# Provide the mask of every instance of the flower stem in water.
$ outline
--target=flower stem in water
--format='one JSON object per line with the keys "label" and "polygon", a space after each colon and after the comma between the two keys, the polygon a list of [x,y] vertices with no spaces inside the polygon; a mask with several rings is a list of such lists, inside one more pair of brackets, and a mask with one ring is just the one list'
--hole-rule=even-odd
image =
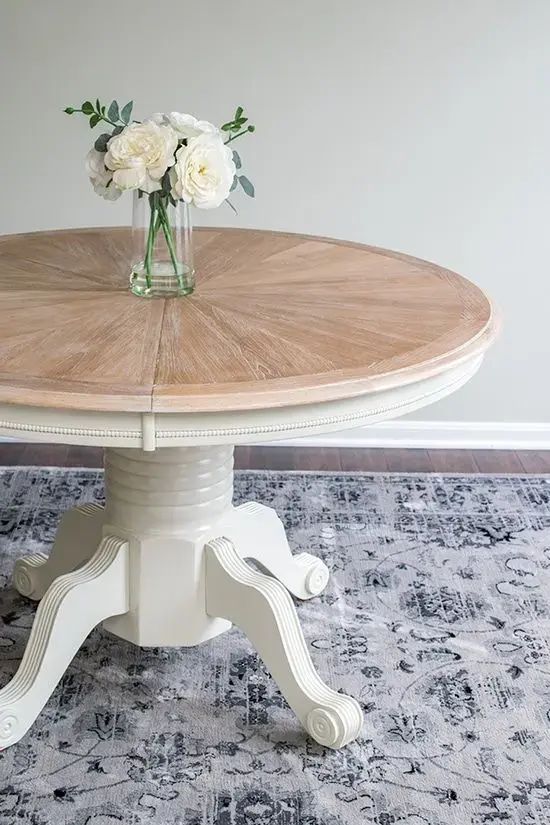
{"label": "flower stem in water", "polygon": [[178,261],[168,214],[165,203],[163,201],[160,197],[158,203],[159,214],[163,231],[169,251],[171,260],[180,288],[184,287],[182,275]]}
{"label": "flower stem in water", "polygon": [[154,197],[150,204],[150,209],[151,211],[146,249],[145,260],[144,259],[146,283],[147,289],[151,289],[152,284],[151,271],[151,263],[152,253],[158,229],[156,225],[157,219],[157,213],[156,200]]}

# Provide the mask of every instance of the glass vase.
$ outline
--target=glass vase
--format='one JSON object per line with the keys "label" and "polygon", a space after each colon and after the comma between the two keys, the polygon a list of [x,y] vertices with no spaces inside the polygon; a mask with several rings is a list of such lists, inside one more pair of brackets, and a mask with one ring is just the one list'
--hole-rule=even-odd
{"label": "glass vase", "polygon": [[165,192],[159,191],[148,194],[135,191],[133,203],[132,244],[132,262],[130,280],[130,289],[136,295],[142,297],[177,297],[192,294],[195,284],[193,258],[192,229],[188,204],[180,201],[174,203]]}

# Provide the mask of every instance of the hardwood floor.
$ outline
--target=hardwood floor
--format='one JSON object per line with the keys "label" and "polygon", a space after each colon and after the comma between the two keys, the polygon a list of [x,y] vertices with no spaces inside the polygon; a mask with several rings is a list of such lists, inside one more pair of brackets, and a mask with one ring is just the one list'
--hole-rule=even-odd
{"label": "hardwood floor", "polygon": [[[452,450],[325,448],[260,447],[237,447],[235,454],[235,465],[237,469],[251,469],[384,472],[501,473],[550,473],[550,451]],[[77,467],[101,467],[103,462],[103,451],[99,448],[42,444],[0,443],[0,466],[27,465]]]}

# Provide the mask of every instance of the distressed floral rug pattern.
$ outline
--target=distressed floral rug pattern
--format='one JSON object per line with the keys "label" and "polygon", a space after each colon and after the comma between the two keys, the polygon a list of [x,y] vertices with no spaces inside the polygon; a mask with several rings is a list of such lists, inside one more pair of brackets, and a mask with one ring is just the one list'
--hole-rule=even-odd
{"label": "distressed floral rug pattern", "polygon": [[[0,823],[103,825],[154,823],[165,825],[450,825],[463,824],[550,825],[550,478],[430,476],[245,472],[236,475],[237,498],[274,505],[285,521],[294,550],[318,553],[332,569],[331,582],[324,596],[297,607],[316,665],[327,682],[359,698],[367,721],[360,739],[342,751],[327,751],[308,740],[244,636],[236,629],[201,647],[186,649],[139,649],[99,629],[92,633],[29,734],[18,744],[0,754]],[[11,679],[22,653],[36,607],[10,589],[11,568],[19,555],[48,547],[61,512],[76,502],[102,500],[102,476],[100,472],[33,469],[0,470],[0,686]]]}

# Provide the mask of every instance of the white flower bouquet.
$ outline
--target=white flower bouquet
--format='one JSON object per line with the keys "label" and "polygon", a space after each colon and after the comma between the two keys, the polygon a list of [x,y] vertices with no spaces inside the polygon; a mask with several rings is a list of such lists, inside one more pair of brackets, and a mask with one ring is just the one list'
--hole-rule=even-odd
{"label": "white flower bouquet", "polygon": [[[108,200],[117,200],[125,190],[133,190],[147,205],[147,225],[139,263],[133,266],[131,285],[136,294],[145,295],[159,294],[153,282],[156,275],[165,279],[159,291],[165,295],[170,288],[167,278],[176,281],[176,293],[185,294],[191,291],[194,284],[190,245],[190,226],[179,226],[175,211],[180,203],[184,205],[186,218],[183,224],[188,223],[188,205],[207,210],[218,207],[225,201],[234,209],[228,198],[230,193],[240,186],[249,197],[254,197],[254,187],[248,178],[240,172],[242,164],[240,156],[229,144],[244,135],[254,132],[255,127],[249,123],[242,107],[238,107],[233,118],[219,128],[209,122],[178,112],[154,114],[142,121],[132,120],[133,101],[120,108],[116,99],[107,107],[98,100],[94,103],[86,100],[79,108],[67,107],[64,111],[70,115],[81,113],[88,117],[90,128],[106,123],[110,129],[98,136],[86,158],[86,168],[95,192]],[[166,249],[168,260],[155,269],[158,259],[159,237]]]}

